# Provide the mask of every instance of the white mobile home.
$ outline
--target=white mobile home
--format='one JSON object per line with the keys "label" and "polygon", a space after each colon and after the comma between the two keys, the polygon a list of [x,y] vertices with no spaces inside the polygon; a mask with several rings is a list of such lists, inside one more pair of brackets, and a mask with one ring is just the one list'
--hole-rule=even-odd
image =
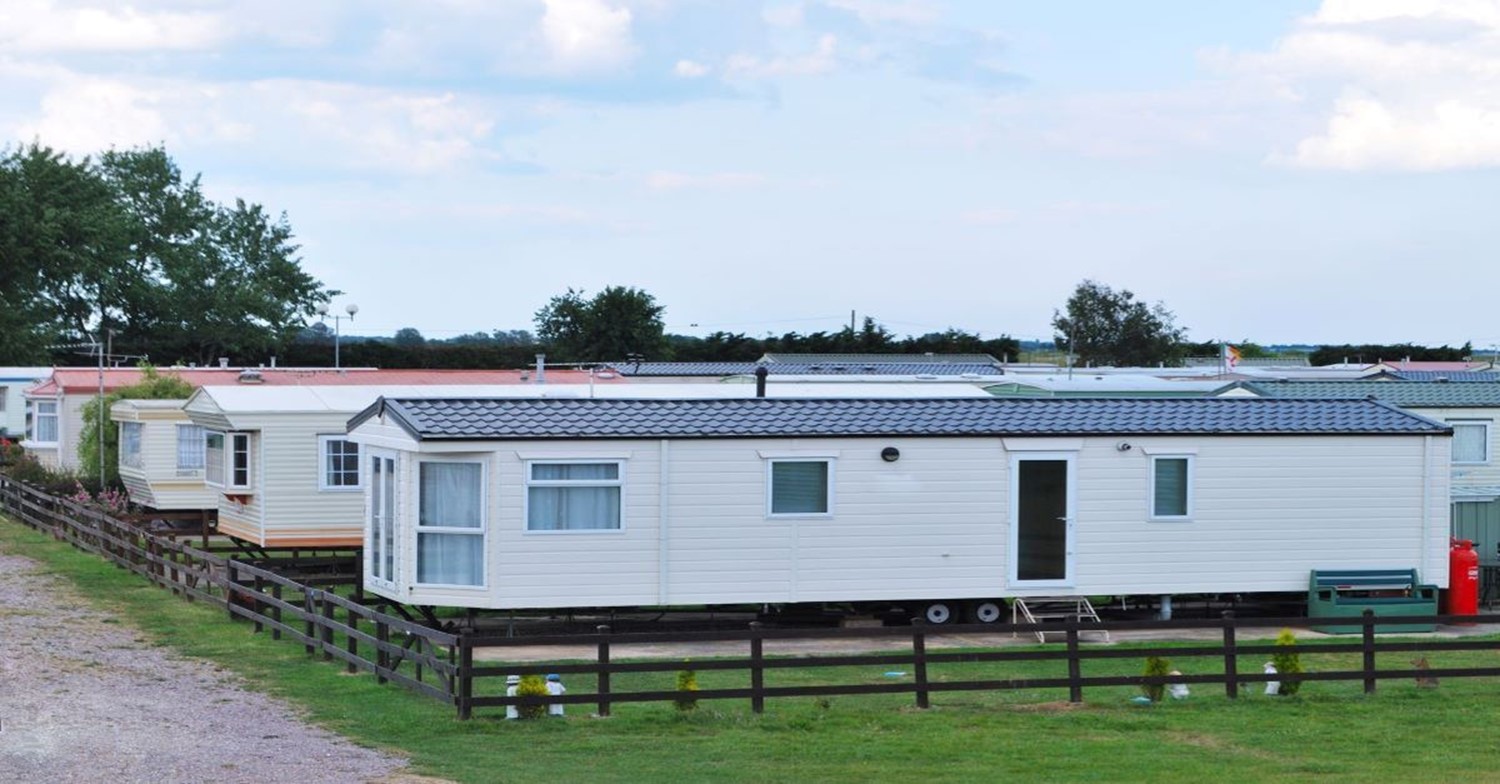
{"label": "white mobile home", "polygon": [[192,422],[184,409],[182,400],[121,400],[112,405],[110,415],[119,428],[118,473],[132,501],[136,504],[158,510],[207,510],[216,507],[217,493],[206,486],[204,480],[205,456],[203,427]]}
{"label": "white mobile home", "polygon": [[360,445],[366,494],[366,588],[410,604],[488,608],[541,608],[821,602],[971,603],[978,608],[1014,596],[1305,591],[1312,568],[1418,568],[1424,580],[1446,584],[1448,463],[1452,431],[1446,426],[1372,401],[1293,401],[1250,399],[888,399],[586,400],[384,398],[349,422],[349,439]]}
{"label": "white mobile home", "polygon": [[[685,392],[660,386],[586,385],[587,375],[552,373],[554,379],[568,378],[572,383],[491,385],[255,386],[203,386],[182,407],[186,416],[205,433],[205,477],[222,533],[266,547],[352,547],[364,543],[360,447],[344,435],[348,419],[382,395],[447,397],[452,395],[583,399],[590,396],[655,397]],[[698,386],[691,394],[716,397],[753,395],[753,388]],[[800,394],[836,396],[848,393],[846,386],[798,385]],[[986,397],[980,388],[971,386],[949,390],[953,397]],[[874,392],[884,395],[910,394],[910,386],[886,385]]]}
{"label": "white mobile home", "polygon": [[0,436],[18,442],[26,432],[26,403],[23,392],[39,383],[52,373],[52,369],[48,367],[0,367]]}

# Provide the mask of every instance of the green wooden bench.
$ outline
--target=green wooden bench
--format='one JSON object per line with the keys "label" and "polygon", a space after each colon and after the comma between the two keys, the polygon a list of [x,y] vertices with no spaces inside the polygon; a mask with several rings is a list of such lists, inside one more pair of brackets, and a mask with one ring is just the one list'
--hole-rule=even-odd
{"label": "green wooden bench", "polygon": [[[1407,616],[1436,615],[1438,607],[1438,586],[1420,583],[1417,569],[1357,569],[1353,570],[1311,570],[1309,583],[1308,616],[1315,619],[1339,619],[1360,618],[1367,609],[1377,616]],[[1376,624],[1375,632],[1430,632],[1436,629],[1435,621],[1430,624]],[[1362,624],[1324,622],[1312,625],[1313,630],[1334,634],[1361,633]]]}

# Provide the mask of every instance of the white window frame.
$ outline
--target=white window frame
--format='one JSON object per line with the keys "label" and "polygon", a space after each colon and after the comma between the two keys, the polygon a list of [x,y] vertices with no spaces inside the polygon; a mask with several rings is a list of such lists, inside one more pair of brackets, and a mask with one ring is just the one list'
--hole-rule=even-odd
{"label": "white window frame", "polygon": [[[562,458],[527,459],[523,464],[525,491],[523,495],[522,526],[524,535],[617,535],[625,532],[626,491],[625,487],[626,469],[625,460],[617,458],[566,457]],[[577,529],[531,529],[530,521],[531,491],[532,487],[617,487],[619,492],[619,517],[614,528]],[[578,464],[614,464],[617,468],[616,479],[590,479],[534,480],[532,467],[536,465],[573,465]]]}
{"label": "white window frame", "polygon": [[1459,460],[1455,454],[1450,461],[1454,465],[1489,465],[1492,459],[1491,434],[1492,420],[1475,420],[1453,419],[1445,422],[1456,430],[1459,427],[1468,427],[1477,426],[1483,428],[1483,436],[1482,440],[1484,452],[1483,459],[1477,461],[1465,460]]}
{"label": "white window frame", "polygon": [[[1191,453],[1158,452],[1149,455],[1147,496],[1148,520],[1155,522],[1189,522],[1193,519],[1195,495],[1194,488],[1196,472],[1196,455]],[[1184,492],[1184,515],[1171,515],[1159,514],[1156,505],[1157,467],[1159,462],[1166,460],[1181,460],[1185,462]]]}
{"label": "white window frame", "polygon": [[[490,570],[488,559],[489,509],[488,466],[487,461],[481,458],[461,458],[444,456],[418,460],[415,481],[415,503],[412,507],[412,526],[413,560],[411,566],[411,578],[413,585],[425,588],[441,588],[465,590],[487,590]],[[478,528],[447,526],[426,526],[421,523],[421,466],[427,463],[453,463],[476,464],[480,466],[479,491],[480,524]],[[433,583],[421,581],[421,537],[423,533],[432,534],[477,536],[481,538],[481,580],[479,584]],[[399,538],[396,547],[401,547]],[[396,488],[399,494],[400,487],[399,483]]]}
{"label": "white window frame", "polygon": [[7,409],[8,404],[9,390],[8,386],[4,385],[0,385],[0,413],[4,413]]}
{"label": "white window frame", "polygon": [[[254,476],[253,453],[249,431],[227,431],[205,430],[205,484],[226,490],[248,490],[253,486]],[[219,482],[214,481],[209,470],[209,457],[206,445],[209,438],[215,435],[220,436],[225,443],[221,451],[221,474]],[[245,481],[241,484],[234,481],[234,456],[239,453],[245,454]]]}
{"label": "white window frame", "polygon": [[[396,578],[402,564],[400,553],[402,542],[396,523],[401,512],[402,490],[398,477],[401,461],[396,452],[390,450],[372,449],[361,449],[361,485],[371,489],[365,498],[366,529],[365,533],[366,577],[373,584],[394,591],[396,587]],[[386,506],[380,494],[382,487],[364,474],[373,474],[373,469],[365,460],[389,462],[390,472],[383,471],[385,484],[391,488],[390,505]],[[388,542],[382,545],[375,545],[374,538],[383,531],[377,531],[373,520],[377,506],[383,510],[385,525],[391,534]],[[390,568],[385,569],[375,563],[375,558],[389,556]],[[386,545],[390,546],[390,552],[386,552]]]}
{"label": "white window frame", "polygon": [[[320,492],[362,492],[364,485],[363,474],[360,468],[364,450],[360,449],[358,443],[350,440],[346,434],[324,434],[318,436],[318,488]],[[330,477],[329,452],[330,445],[335,442],[340,442],[352,445],[356,448],[355,458],[354,485],[332,484],[328,481]]]}
{"label": "white window frame", "polygon": [[[206,469],[206,436],[207,430],[200,425],[188,423],[178,423],[175,430],[176,436],[176,445],[174,459],[178,476],[198,476],[204,473]],[[195,438],[198,446],[197,455],[200,461],[200,465],[194,466],[184,466],[182,460],[182,453],[183,441],[185,436],[189,438]]]}
{"label": "white window frame", "polygon": [[[765,518],[770,519],[829,519],[834,517],[836,504],[835,493],[836,458],[822,455],[794,456],[765,457]],[[826,467],[826,510],[822,512],[791,512],[777,513],[773,511],[774,505],[773,491],[775,465],[783,463],[824,463]]]}
{"label": "white window frame", "polygon": [[[29,443],[37,445],[55,446],[59,443],[61,438],[59,410],[59,402],[55,399],[35,399],[30,402],[30,416],[27,423],[27,439]],[[52,419],[52,428],[54,437],[50,440],[43,440],[36,437],[40,429],[40,424],[43,418]],[[42,406],[51,406],[50,414],[42,412]]]}
{"label": "white window frame", "polygon": [[[118,465],[125,468],[142,469],[144,465],[142,440],[143,434],[143,427],[140,421],[125,421],[119,423],[118,442]],[[128,449],[132,444],[134,449]]]}

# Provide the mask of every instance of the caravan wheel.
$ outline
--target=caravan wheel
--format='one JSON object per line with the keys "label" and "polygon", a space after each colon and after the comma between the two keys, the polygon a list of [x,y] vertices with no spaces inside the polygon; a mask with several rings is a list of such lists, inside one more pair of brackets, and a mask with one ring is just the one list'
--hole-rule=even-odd
{"label": "caravan wheel", "polygon": [[994,624],[1004,620],[1006,611],[1004,602],[997,600],[982,600],[971,603],[968,609],[968,617],[971,622],[985,624]]}
{"label": "caravan wheel", "polygon": [[931,602],[924,606],[921,615],[922,620],[931,625],[944,625],[953,622],[956,614],[951,604],[946,602]]}

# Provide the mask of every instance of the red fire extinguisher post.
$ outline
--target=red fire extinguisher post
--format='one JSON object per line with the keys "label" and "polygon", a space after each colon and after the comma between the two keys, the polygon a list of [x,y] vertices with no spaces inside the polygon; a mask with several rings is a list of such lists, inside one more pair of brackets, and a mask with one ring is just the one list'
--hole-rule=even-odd
{"label": "red fire extinguisher post", "polygon": [[1479,583],[1479,558],[1473,547],[1473,541],[1453,539],[1450,550],[1448,606],[1446,612],[1451,615],[1476,615],[1478,611]]}

